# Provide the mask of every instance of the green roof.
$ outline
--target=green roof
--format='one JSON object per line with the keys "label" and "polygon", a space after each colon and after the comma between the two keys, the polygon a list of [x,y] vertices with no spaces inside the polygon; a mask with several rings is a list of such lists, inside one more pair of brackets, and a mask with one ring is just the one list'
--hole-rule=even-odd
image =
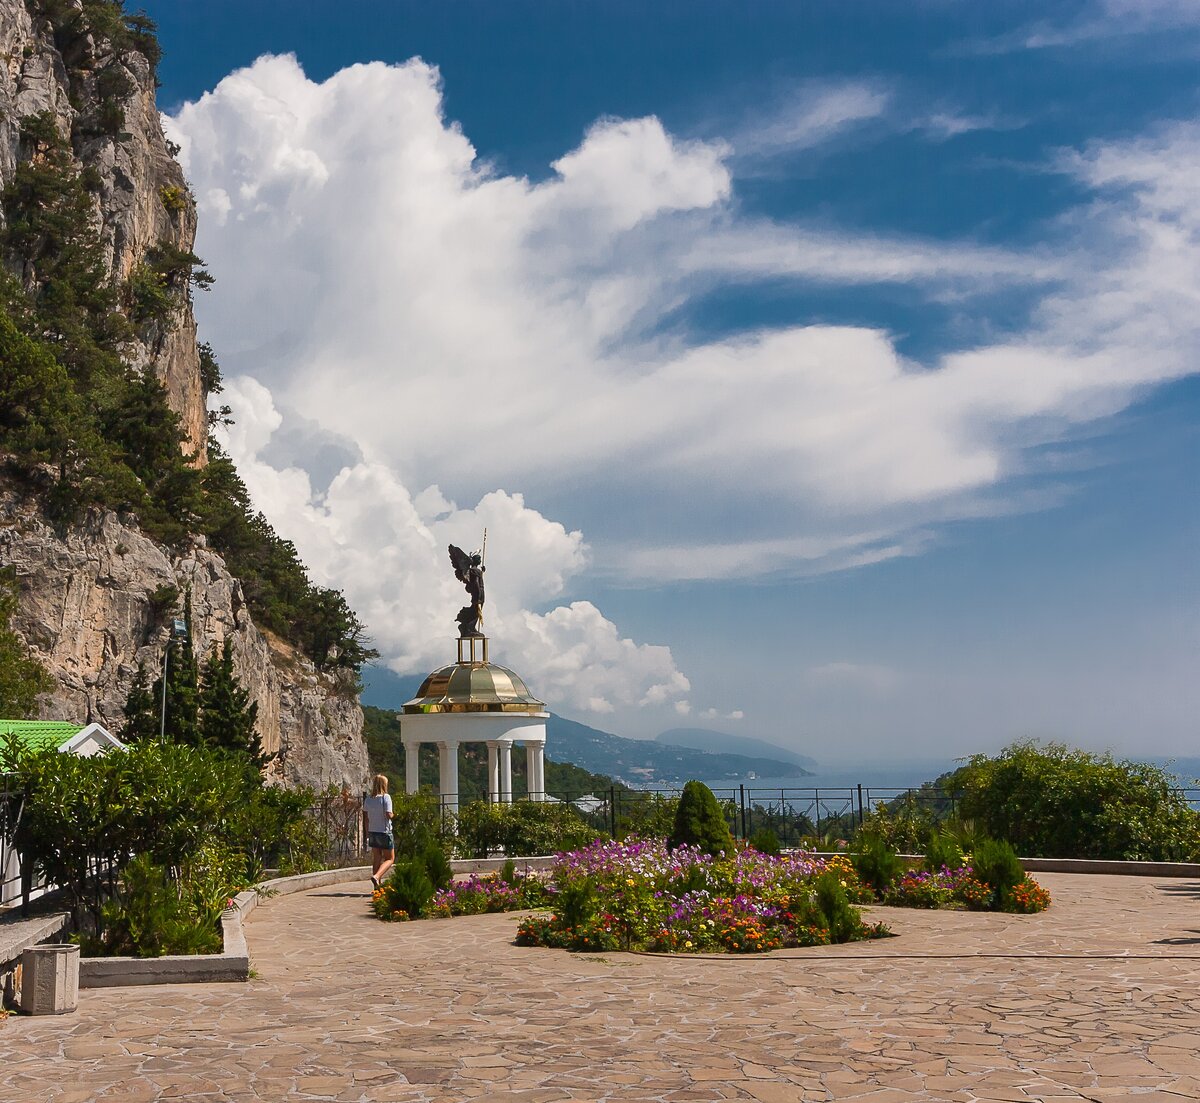
{"label": "green roof", "polygon": [[0,742],[14,740],[34,749],[49,747],[59,748],[80,732],[86,726],[71,722],[14,720],[0,719]]}

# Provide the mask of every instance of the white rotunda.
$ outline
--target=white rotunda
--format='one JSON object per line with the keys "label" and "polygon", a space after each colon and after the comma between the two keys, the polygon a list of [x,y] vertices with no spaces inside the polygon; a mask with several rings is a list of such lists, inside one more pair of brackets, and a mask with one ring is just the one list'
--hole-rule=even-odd
{"label": "white rotunda", "polygon": [[525,745],[528,791],[531,800],[545,801],[544,758],[548,713],[515,672],[489,662],[487,636],[459,637],[457,662],[428,674],[415,697],[404,704],[399,715],[406,766],[406,789],[410,794],[419,788],[419,750],[422,743],[436,744],[439,751],[439,790],[445,811],[458,814],[458,750],[461,743],[484,742],[488,748],[488,796],[492,802],[512,803],[512,748],[515,741]]}

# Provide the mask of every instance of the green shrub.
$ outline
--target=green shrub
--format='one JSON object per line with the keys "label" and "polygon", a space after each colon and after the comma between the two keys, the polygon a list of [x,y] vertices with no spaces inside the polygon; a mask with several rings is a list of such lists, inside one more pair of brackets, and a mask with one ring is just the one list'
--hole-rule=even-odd
{"label": "green shrub", "polygon": [[777,857],[781,851],[780,842],[775,832],[769,828],[760,828],[753,833],[748,841],[750,846],[761,853]]}
{"label": "green shrub", "polygon": [[435,892],[435,888],[424,862],[411,857],[396,863],[375,900],[375,912],[384,919],[401,918],[415,919],[422,916],[427,910]]}
{"label": "green shrub", "polygon": [[600,836],[601,832],[587,824],[572,805],[522,800],[511,804],[504,804],[475,801],[463,806],[458,817],[456,847],[460,854],[470,857],[487,857],[491,852],[500,851],[510,856],[543,855],[586,846]]}
{"label": "green shrub", "polygon": [[155,957],[170,954],[217,953],[223,945],[218,923],[220,908],[214,916],[210,907],[197,908],[194,901],[183,897],[162,866],[155,865],[148,854],[132,858],[125,868],[117,898],[104,904],[102,909],[103,923],[100,934],[87,936],[80,940],[87,956],[120,956]]}
{"label": "green shrub", "polygon": [[435,841],[430,841],[424,849],[420,857],[427,875],[435,890],[445,889],[449,886],[453,878],[452,866],[443,848]]}
{"label": "green shrub", "polygon": [[500,871],[499,876],[499,880],[511,886],[516,886],[517,882],[516,868],[513,859],[509,858],[505,862]]}
{"label": "green shrub", "polygon": [[1056,743],[1041,745],[1029,741],[1013,744],[994,757],[976,755],[953,776],[952,783],[965,791],[959,807],[962,815],[976,820],[984,834],[1009,840],[1020,852],[1029,856],[1134,860],[1190,860],[1200,855],[1200,813],[1190,808],[1168,771],[1143,763],[1114,760],[1111,755],[1097,755]]}
{"label": "green shrub", "polygon": [[712,855],[723,853],[730,854],[733,850],[733,839],[719,803],[710,789],[701,782],[693,780],[687,782],[681,795],[669,844],[673,848],[685,845],[697,846],[702,852]]}
{"label": "green shrub", "polygon": [[937,874],[943,867],[954,871],[963,865],[963,852],[954,838],[940,832],[931,837],[926,847],[923,863],[923,868],[929,872]]}
{"label": "green shrub", "polygon": [[1025,881],[1025,872],[1012,846],[1008,842],[988,839],[980,843],[973,854],[971,863],[975,878],[990,886],[995,895],[993,907],[1003,906],[1004,901],[1009,897],[1013,888]]}
{"label": "green shrub", "polygon": [[856,872],[863,883],[872,889],[876,896],[882,898],[902,872],[902,863],[896,851],[878,836],[867,834],[858,836],[850,856]]}
{"label": "green shrub", "polygon": [[815,903],[823,921],[823,925],[829,933],[830,943],[848,942],[859,934],[863,926],[860,912],[850,903],[845,887],[836,871],[827,871],[816,878],[814,885]]}
{"label": "green shrub", "polygon": [[598,907],[597,887],[591,879],[586,877],[568,882],[561,887],[554,897],[554,907],[560,923],[568,929],[577,929],[583,927],[594,918]]}

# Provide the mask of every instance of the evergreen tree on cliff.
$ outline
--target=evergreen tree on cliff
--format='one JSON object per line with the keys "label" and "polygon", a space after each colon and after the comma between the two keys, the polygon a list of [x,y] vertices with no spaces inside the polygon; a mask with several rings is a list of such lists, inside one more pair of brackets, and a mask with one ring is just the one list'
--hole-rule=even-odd
{"label": "evergreen tree on cliff", "polygon": [[201,676],[199,729],[201,741],[209,746],[247,754],[260,771],[270,760],[270,756],[265,755],[256,728],[258,705],[250,700],[250,692],[242,686],[233,669],[232,642],[227,637],[219,654],[215,646],[208,657]]}
{"label": "evergreen tree on cliff", "polygon": [[11,618],[17,607],[16,589],[14,572],[10,569],[0,572],[0,717],[7,719],[25,719],[35,717],[38,697],[54,688],[54,683],[42,665],[32,657],[22,640],[10,627]]}
{"label": "evergreen tree on cliff", "polygon": [[120,731],[120,738],[127,743],[136,743],[145,742],[159,737],[160,727],[160,703],[154,696],[144,665],[139,662],[136,676],[127,698],[124,710],[125,721]]}

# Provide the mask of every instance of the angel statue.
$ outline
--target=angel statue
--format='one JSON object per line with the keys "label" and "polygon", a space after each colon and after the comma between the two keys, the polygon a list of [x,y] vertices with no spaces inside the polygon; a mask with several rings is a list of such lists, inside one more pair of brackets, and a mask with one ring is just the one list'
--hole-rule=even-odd
{"label": "angel statue", "polygon": [[462,608],[457,615],[460,638],[479,637],[483,635],[481,628],[485,596],[483,575],[486,568],[482,565],[482,556],[478,554],[469,555],[457,546],[449,545],[449,554],[456,578],[463,583],[470,598],[470,603]]}

